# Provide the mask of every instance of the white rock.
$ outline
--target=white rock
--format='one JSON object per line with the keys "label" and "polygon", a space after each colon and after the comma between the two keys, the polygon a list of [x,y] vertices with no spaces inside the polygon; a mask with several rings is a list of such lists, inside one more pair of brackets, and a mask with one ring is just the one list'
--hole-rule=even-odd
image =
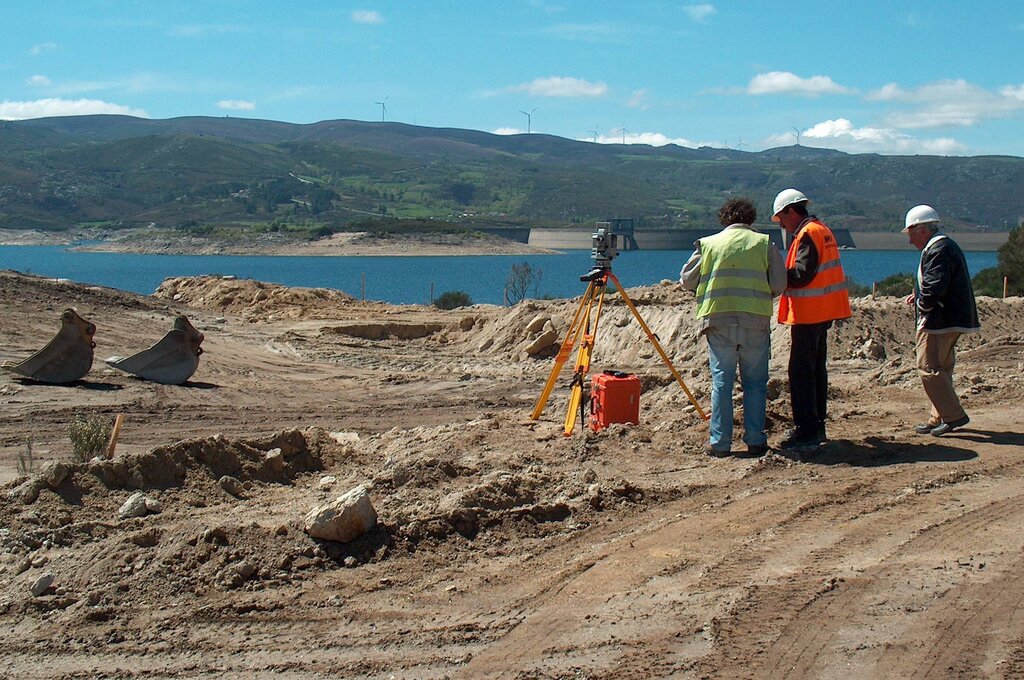
{"label": "white rock", "polygon": [[332,432],[328,434],[333,440],[340,444],[345,444],[356,443],[360,440],[358,433],[354,432]]}
{"label": "white rock", "polygon": [[228,475],[223,475],[218,481],[219,486],[228,493],[236,497],[242,497],[245,491],[244,487],[238,479]]}
{"label": "white rock", "polygon": [[533,356],[554,344],[558,341],[558,335],[552,328],[538,335],[524,350],[528,355]]}
{"label": "white rock", "polygon": [[337,480],[336,476],[329,475],[321,477],[318,483],[319,487],[328,487],[334,484]]}
{"label": "white rock", "polygon": [[38,578],[30,587],[30,591],[34,597],[38,597],[44,594],[53,585],[55,578],[52,573],[45,573]]}
{"label": "white rock", "polygon": [[311,537],[332,541],[347,542],[354,540],[375,526],[377,522],[377,514],[372,506],[368,492],[364,486],[357,486],[332,502],[314,509],[305,516],[304,529]]}
{"label": "white rock", "polygon": [[147,511],[151,513],[160,513],[162,510],[162,505],[158,500],[147,497],[146,496],[144,500],[145,506]]}
{"label": "white rock", "polygon": [[118,511],[118,517],[122,519],[146,516],[148,512],[145,495],[140,492],[136,492],[128,498]]}
{"label": "white rock", "polygon": [[284,472],[284,457],[281,448],[275,448],[266,452],[264,458],[268,468],[273,472],[278,474]]}
{"label": "white rock", "polygon": [[525,327],[525,332],[530,334],[540,332],[545,326],[545,324],[550,322],[550,319],[547,315],[541,314],[534,317]]}
{"label": "white rock", "polygon": [[51,461],[44,465],[39,475],[49,488],[55,489],[63,483],[70,473],[70,468],[65,463],[58,461]]}

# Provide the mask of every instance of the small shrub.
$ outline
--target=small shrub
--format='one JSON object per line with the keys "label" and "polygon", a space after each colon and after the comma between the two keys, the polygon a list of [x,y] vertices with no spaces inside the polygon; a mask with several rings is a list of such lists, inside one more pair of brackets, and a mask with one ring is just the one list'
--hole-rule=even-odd
{"label": "small shrub", "polygon": [[531,288],[536,292],[543,275],[542,270],[525,261],[520,264],[513,264],[505,285],[505,299],[507,304],[513,305],[526,298]]}
{"label": "small shrub", "polygon": [[848,278],[846,280],[848,295],[850,298],[867,296],[871,294],[871,288],[867,286],[858,283],[852,279]]}
{"label": "small shrub", "polygon": [[35,463],[33,451],[33,440],[30,436],[24,443],[24,449],[18,452],[17,457],[17,473],[22,476],[32,474],[35,470]]}
{"label": "small shrub", "polygon": [[[1001,269],[998,267],[991,267],[980,270],[972,280],[972,284],[975,295],[982,295],[996,297],[1002,297],[1003,293],[1003,281],[1004,275]],[[1008,286],[1008,296],[1020,295],[1024,295],[1024,284],[1015,286],[1013,280],[1011,279]]]}
{"label": "small shrub", "polygon": [[112,419],[98,415],[92,416],[77,416],[69,426],[68,433],[72,445],[74,462],[86,462],[103,453],[109,441],[113,425]]}
{"label": "small shrub", "polygon": [[904,297],[914,292],[914,275],[906,273],[898,273],[890,276],[877,283],[876,288],[877,295],[881,296]]}
{"label": "small shrub", "polygon": [[451,310],[460,307],[471,306],[473,302],[468,294],[462,291],[445,291],[433,303],[435,307],[444,310]]}

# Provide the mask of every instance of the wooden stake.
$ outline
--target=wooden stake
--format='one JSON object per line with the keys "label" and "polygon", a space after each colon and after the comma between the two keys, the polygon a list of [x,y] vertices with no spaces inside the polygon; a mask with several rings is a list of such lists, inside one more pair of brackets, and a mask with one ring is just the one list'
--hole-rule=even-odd
{"label": "wooden stake", "polygon": [[106,452],[106,458],[109,459],[113,458],[117,444],[120,431],[123,424],[124,416],[123,414],[118,414],[115,418]]}
{"label": "wooden stake", "polygon": [[1008,295],[1008,276],[1004,276],[1003,285],[1003,296],[1001,297],[1006,298]]}

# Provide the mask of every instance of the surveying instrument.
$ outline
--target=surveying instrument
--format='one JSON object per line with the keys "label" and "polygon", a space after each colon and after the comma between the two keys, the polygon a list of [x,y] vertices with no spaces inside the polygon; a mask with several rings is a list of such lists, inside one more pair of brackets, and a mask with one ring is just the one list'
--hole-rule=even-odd
{"label": "surveying instrument", "polygon": [[595,263],[591,271],[580,277],[580,281],[587,281],[588,285],[557,354],[554,365],[532,413],[531,420],[538,420],[548,400],[558,378],[574,346],[579,343],[575,361],[568,406],[564,421],[564,435],[570,437],[575,427],[578,411],[582,411],[584,383],[594,350],[608,282],[612,283],[658,353],[701,417],[708,421],[707,416],[662,348],[655,335],[644,321],[611,268],[612,259],[617,255],[617,236],[612,231],[610,223],[599,223],[592,236],[591,256]]}

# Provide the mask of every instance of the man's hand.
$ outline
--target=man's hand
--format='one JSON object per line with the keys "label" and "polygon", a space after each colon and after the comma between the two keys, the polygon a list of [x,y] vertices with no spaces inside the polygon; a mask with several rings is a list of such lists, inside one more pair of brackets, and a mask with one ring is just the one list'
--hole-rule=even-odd
{"label": "man's hand", "polygon": [[915,295],[916,294],[912,293],[906,297],[905,300],[905,304],[908,305],[913,305],[915,302]]}

